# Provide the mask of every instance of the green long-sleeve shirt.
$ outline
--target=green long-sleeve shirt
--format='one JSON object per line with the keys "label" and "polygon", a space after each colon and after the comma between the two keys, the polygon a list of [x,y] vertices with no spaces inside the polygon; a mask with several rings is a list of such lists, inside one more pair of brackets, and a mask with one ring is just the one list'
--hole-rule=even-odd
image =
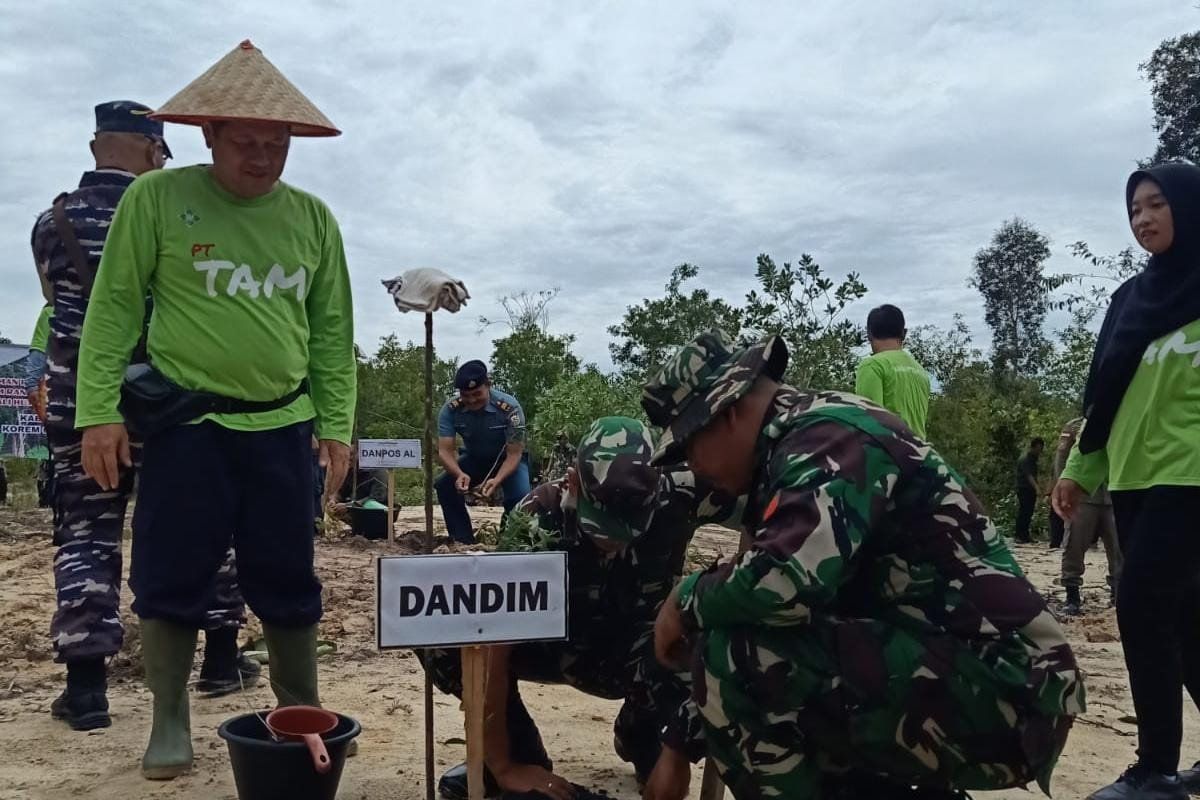
{"label": "green long-sleeve shirt", "polygon": [[1091,494],[1107,479],[1109,490],[1116,491],[1144,489],[1153,486],[1200,486],[1200,319],[1150,344],[1122,399],[1105,448],[1084,456],[1075,444],[1061,477],[1074,481]]}
{"label": "green long-sleeve shirt", "polygon": [[165,376],[184,387],[247,400],[268,401],[288,394],[306,377],[311,391],[282,409],[252,414],[225,414],[203,417],[235,430],[268,430],[315,418],[318,437],[350,443],[356,395],[351,288],[340,232],[332,213],[319,199],[281,182],[270,194],[247,200],[228,193],[217,184],[206,165],[151,172],[139,177],[122,197],[108,235],[82,332],[76,428],[122,421],[117,409],[123,371],[142,330],[147,291],[155,300],[147,341],[150,360]]}
{"label": "green long-sleeve shirt", "polygon": [[931,387],[929,375],[914,357],[905,350],[887,350],[872,355],[861,361],[856,373],[855,393],[897,414],[918,436],[925,438]]}
{"label": "green long-sleeve shirt", "polygon": [[46,305],[42,309],[38,316],[30,344],[30,349],[45,353],[48,346],[50,322],[53,310],[52,306]]}

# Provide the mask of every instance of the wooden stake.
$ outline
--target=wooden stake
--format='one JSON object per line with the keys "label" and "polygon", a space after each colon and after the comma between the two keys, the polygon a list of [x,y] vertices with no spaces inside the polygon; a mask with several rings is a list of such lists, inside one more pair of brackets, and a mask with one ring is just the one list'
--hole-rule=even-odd
{"label": "wooden stake", "polygon": [[394,507],[395,481],[394,470],[389,468],[387,471],[387,539],[389,543],[395,542],[394,515]]}
{"label": "wooden stake", "polygon": [[[425,395],[425,424],[423,454],[424,458],[425,533],[424,552],[431,553],[433,549],[433,413],[432,406],[433,384],[432,372],[433,352],[433,313],[425,313],[425,348],[424,359]],[[434,757],[434,741],[432,663],[433,651],[425,649],[425,684],[424,689],[425,711],[425,774],[426,800],[435,800]]]}
{"label": "wooden stake", "polygon": [[711,758],[706,758],[703,773],[702,782],[699,800],[722,800],[725,795],[725,789],[715,764]]}
{"label": "wooden stake", "polygon": [[433,394],[433,379],[432,375],[433,353],[433,313],[427,313],[425,319],[426,340],[425,345],[425,430],[423,447],[425,482],[424,488],[426,525],[425,536],[425,553],[432,553],[434,545],[433,508],[433,461],[436,450],[436,443],[434,439]]}
{"label": "wooden stake", "polygon": [[468,775],[468,800],[484,800],[484,726],[487,666],[487,649],[477,646],[461,648],[463,683],[463,703]]}

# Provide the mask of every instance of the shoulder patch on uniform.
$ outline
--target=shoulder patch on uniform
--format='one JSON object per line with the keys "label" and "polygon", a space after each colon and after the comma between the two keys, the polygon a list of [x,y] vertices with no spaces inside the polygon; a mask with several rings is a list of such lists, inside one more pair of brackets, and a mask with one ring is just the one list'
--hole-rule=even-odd
{"label": "shoulder patch on uniform", "polygon": [[462,406],[462,402],[461,398],[456,397],[448,401],[449,408],[453,409],[457,409]]}
{"label": "shoulder patch on uniform", "polygon": [[512,410],[513,406],[507,402],[502,400],[495,400],[496,407],[503,412],[507,412]]}

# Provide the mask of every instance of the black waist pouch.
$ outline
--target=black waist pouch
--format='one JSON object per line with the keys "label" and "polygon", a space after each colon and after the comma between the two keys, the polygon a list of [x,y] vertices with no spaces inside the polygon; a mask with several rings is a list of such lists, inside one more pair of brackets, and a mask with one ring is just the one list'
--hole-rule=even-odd
{"label": "black waist pouch", "polygon": [[187,390],[173,382],[147,362],[128,366],[122,386],[119,408],[130,431],[143,438],[189,422],[210,413],[254,413],[275,410],[286,406],[308,392],[308,382],[303,380],[295,390],[278,399],[266,401],[251,401],[225,397],[214,393]]}

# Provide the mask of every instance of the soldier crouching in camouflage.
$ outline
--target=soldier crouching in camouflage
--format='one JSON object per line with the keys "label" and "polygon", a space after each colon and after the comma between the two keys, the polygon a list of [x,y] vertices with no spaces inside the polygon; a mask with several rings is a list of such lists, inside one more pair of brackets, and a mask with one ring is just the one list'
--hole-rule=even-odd
{"label": "soldier crouching in camouflage", "polygon": [[[656,625],[656,653],[671,664],[691,653],[696,697],[704,723],[708,750],[736,798],[961,797],[962,790],[1011,788],[1035,781],[1045,791],[1075,715],[1084,710],[1083,680],[1061,629],[1016,563],[961,477],[894,415],[853,395],[795,389],[780,383],[789,356],[779,338],[737,350],[723,333],[714,330],[685,346],[645,388],[643,403],[651,422],[664,428],[653,463],[688,462],[694,472],[729,493],[749,493],[745,522],[752,539],[738,559],[685,579],[664,604]],[[684,797],[686,785],[657,797]]]}
{"label": "soldier crouching in camouflage", "polygon": [[[80,340],[92,286],[110,223],[121,196],[139,174],[162,168],[170,152],[162,135],[162,123],[147,119],[148,107],[128,101],[112,101],[95,106],[96,131],[92,146],[97,168],[84,173],[76,190],[62,194],[36,221],[30,241],[46,301],[52,306],[46,350],[47,413],[46,426],[54,470],[54,521],[56,609],[50,625],[56,660],[67,665],[67,688],[51,705],[51,713],[78,731],[110,726],[105,659],[118,653],[125,637],[119,614],[124,519],[142,452],[140,441],[131,442],[131,468],[122,470],[118,486],[106,491],[84,473],[81,454],[82,434],[74,429]],[[237,631],[246,621],[231,549],[212,588],[206,616],[206,649],[197,690],[215,696],[256,684],[260,667],[237,653]]]}
{"label": "soldier crouching in camouflage", "polygon": [[[668,768],[687,770],[687,763],[703,757],[702,733],[694,705],[689,702],[688,676],[663,669],[653,656],[653,624],[656,611],[682,572],[688,545],[697,527],[706,523],[731,524],[739,509],[735,499],[719,494],[684,467],[652,468],[653,441],[643,423],[624,417],[605,417],[594,422],[580,444],[575,465],[562,480],[537,487],[520,502],[502,536],[501,549],[564,549],[568,555],[570,640],[491,648],[490,687],[507,687],[506,701],[488,698],[487,756],[489,793],[537,791],[560,800],[572,794],[570,783],[555,775],[537,729],[518,693],[517,679],[549,683],[565,683],[593,696],[625,700],[614,724],[614,745],[621,759],[632,762],[640,784]],[[461,696],[461,676],[458,651],[433,651],[434,681],[441,690]],[[462,764],[446,773],[438,784],[442,797],[467,798],[466,772]]]}

